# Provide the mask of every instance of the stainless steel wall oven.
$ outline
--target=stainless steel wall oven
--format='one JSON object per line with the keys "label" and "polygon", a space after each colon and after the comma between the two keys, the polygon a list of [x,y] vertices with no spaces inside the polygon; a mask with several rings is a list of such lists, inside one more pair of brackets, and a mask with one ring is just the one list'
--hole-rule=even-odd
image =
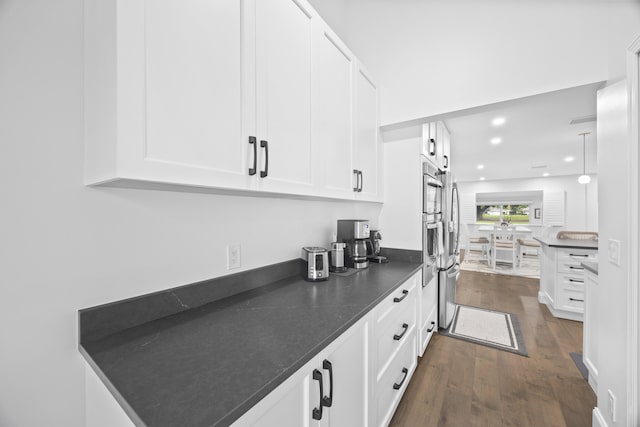
{"label": "stainless steel wall oven", "polygon": [[439,171],[435,166],[428,162],[423,162],[423,214],[427,216],[427,222],[431,222],[440,221],[442,214],[442,194],[443,184],[439,177]]}

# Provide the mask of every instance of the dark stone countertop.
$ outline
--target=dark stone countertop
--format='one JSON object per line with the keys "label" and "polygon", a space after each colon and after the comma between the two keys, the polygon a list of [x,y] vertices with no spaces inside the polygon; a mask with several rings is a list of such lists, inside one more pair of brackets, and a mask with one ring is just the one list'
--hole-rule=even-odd
{"label": "dark stone countertop", "polygon": [[586,270],[596,275],[598,275],[598,263],[596,262],[588,262],[584,261],[586,262],[581,262],[581,266],[585,268],[585,270]]}
{"label": "dark stone countertop", "polygon": [[567,239],[558,239],[554,237],[534,237],[534,239],[538,241],[542,244],[551,247],[568,248],[591,249],[598,249],[598,241],[594,240]]}
{"label": "dark stone countertop", "polygon": [[309,283],[296,276],[281,279],[266,285],[85,342],[80,342],[80,351],[136,424],[155,426],[226,426],[231,424],[361,318],[422,267],[420,262],[402,262],[393,260],[386,264],[371,264],[369,268],[347,277],[333,275],[325,282]]}

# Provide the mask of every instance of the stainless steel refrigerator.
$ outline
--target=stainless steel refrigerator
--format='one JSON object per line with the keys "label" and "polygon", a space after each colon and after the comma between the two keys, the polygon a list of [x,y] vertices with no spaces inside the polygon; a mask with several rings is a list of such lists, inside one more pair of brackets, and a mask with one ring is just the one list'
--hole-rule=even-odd
{"label": "stainless steel refrigerator", "polygon": [[457,281],[460,274],[459,253],[459,241],[460,225],[458,188],[450,172],[442,174],[441,179],[443,184],[442,191],[442,222],[444,246],[440,261],[438,276],[438,282],[439,302],[438,306],[439,314],[439,327],[444,329],[448,328],[453,318],[455,307]]}

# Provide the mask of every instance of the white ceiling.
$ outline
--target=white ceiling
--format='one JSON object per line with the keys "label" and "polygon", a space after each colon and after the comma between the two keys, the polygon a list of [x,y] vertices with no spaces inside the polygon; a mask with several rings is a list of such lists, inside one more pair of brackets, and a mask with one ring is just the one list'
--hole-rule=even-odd
{"label": "white ceiling", "polygon": [[[452,171],[458,181],[478,181],[482,176],[487,180],[540,177],[546,172],[551,176],[582,174],[583,169],[582,138],[578,133],[591,132],[586,138],[586,173],[595,173],[597,169],[596,121],[573,125],[569,123],[572,119],[596,115],[596,90],[602,86],[600,82],[592,84],[446,114],[441,116],[451,134],[451,155]],[[495,117],[505,117],[505,124],[494,127],[491,122]],[[492,146],[490,139],[500,136],[502,143]],[[569,163],[563,160],[570,155],[576,160]],[[485,165],[482,170],[477,169],[478,165]]]}

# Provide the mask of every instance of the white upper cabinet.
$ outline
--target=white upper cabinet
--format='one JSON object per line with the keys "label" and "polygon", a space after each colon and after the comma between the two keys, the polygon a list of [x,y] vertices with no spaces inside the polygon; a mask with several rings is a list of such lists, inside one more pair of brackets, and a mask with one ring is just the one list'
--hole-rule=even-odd
{"label": "white upper cabinet", "polygon": [[368,73],[359,65],[355,75],[355,109],[353,158],[354,170],[360,172],[355,174],[354,179],[358,178],[356,185],[359,189],[357,193],[359,199],[375,201],[379,199],[379,166],[378,162],[379,140],[378,113],[378,88]]}
{"label": "white upper cabinet", "polygon": [[[121,181],[133,181],[311,196],[370,200],[378,196],[377,90],[371,79],[357,77],[355,59],[305,0],[191,0],[85,0],[85,182],[90,185]],[[362,171],[362,192],[354,192],[354,168]]]}
{"label": "white upper cabinet", "polygon": [[352,155],[353,82],[354,64],[355,59],[351,53],[327,27],[323,27],[316,34],[314,42],[313,73],[313,108],[312,113],[314,118],[313,129],[314,146],[319,160],[319,181],[324,195],[346,198],[354,198],[354,189]]}
{"label": "white upper cabinet", "polygon": [[424,124],[422,130],[422,155],[427,159],[441,171],[451,171],[450,146],[450,134],[443,121],[437,121]]}
{"label": "white upper cabinet", "polygon": [[242,108],[242,2],[235,0],[206,1],[144,0],[117,1],[87,0],[85,8],[85,100],[86,180],[89,185],[120,179],[128,179],[181,184],[209,185],[230,188],[247,188],[250,184],[247,172],[248,144],[242,144],[243,121]]}
{"label": "white upper cabinet", "polygon": [[[263,1],[259,0],[255,2],[256,18],[256,36],[257,130],[256,134],[261,145],[260,152],[262,158],[260,169],[268,175],[260,174],[259,185],[261,189],[277,192],[312,194],[313,163],[311,133],[311,54],[313,29],[312,10],[293,0],[279,0]],[[266,141],[266,147],[262,147],[262,141]]]}

